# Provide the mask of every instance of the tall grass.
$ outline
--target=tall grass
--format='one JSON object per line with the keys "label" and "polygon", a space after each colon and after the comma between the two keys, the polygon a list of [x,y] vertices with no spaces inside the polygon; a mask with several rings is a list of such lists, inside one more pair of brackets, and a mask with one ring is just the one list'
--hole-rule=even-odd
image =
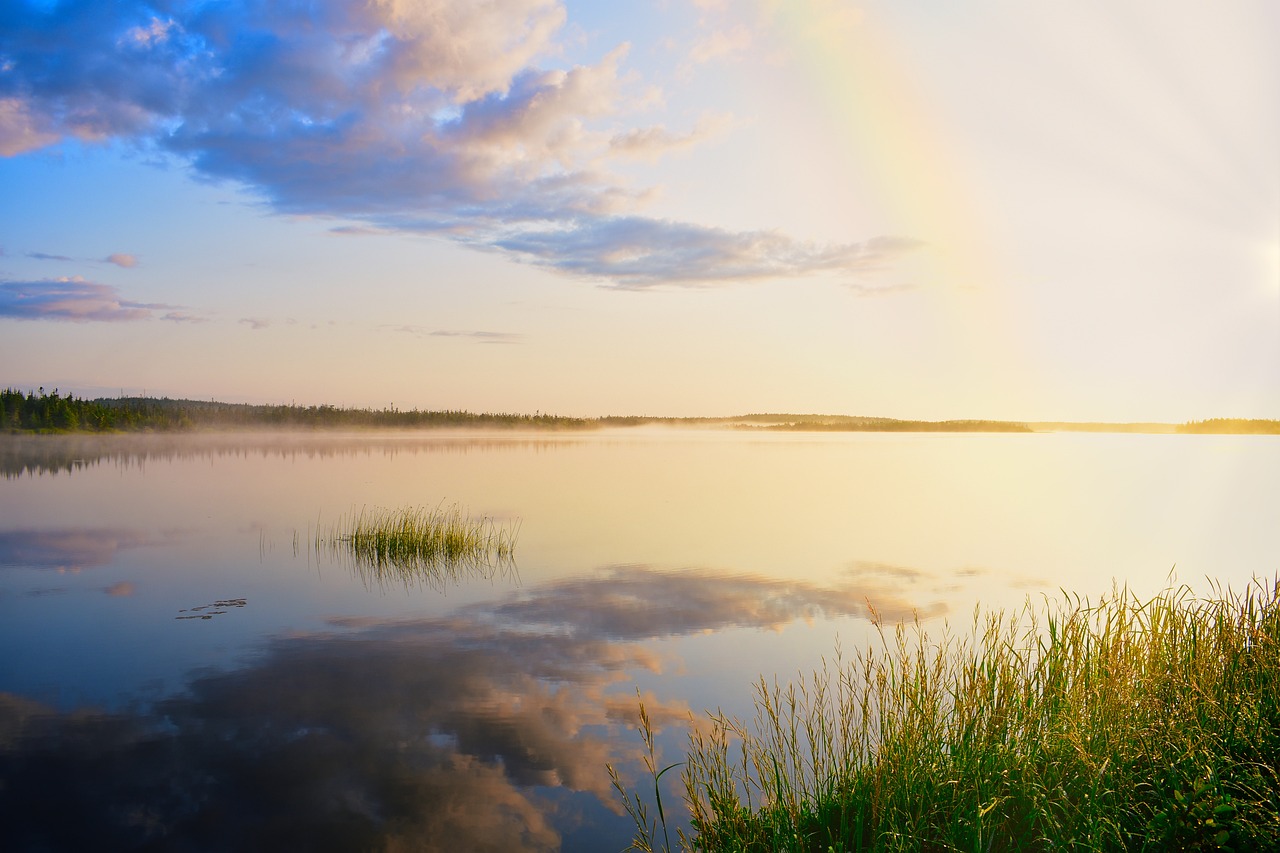
{"label": "tall grass", "polygon": [[[847,662],[838,654],[819,671],[786,685],[761,679],[756,686],[756,716],[751,723],[712,713],[692,729],[682,782],[694,832],[681,846],[691,850],[834,851],[1280,850],[1280,584],[1255,583],[1242,593],[1218,590],[1200,599],[1183,586],[1143,602],[1121,589],[1096,605],[1069,597],[1007,615],[975,613],[972,634],[934,637],[920,624],[880,630],[880,645]],[[655,829],[638,823],[637,848],[663,849]]]}
{"label": "tall grass", "polygon": [[468,517],[458,505],[447,507],[415,507],[396,509],[363,509],[338,519],[336,523],[318,528],[313,544],[317,553],[346,555],[367,586],[377,585],[426,583],[432,586],[459,580],[465,575],[491,575],[514,568],[514,550],[519,531],[519,522],[502,525],[489,518]]}

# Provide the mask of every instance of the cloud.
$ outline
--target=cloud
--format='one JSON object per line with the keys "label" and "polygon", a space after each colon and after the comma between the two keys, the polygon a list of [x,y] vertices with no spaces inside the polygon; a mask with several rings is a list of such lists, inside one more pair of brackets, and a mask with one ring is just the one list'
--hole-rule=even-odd
{"label": "cloud", "polygon": [[[501,251],[565,273],[632,286],[663,282],[691,284],[801,275],[820,270],[865,271],[864,252],[844,245],[814,246],[792,238],[644,219],[639,211],[652,189],[632,186],[609,170],[616,158],[652,157],[696,143],[715,128],[702,127],[682,136],[660,127],[626,127],[629,112],[652,104],[652,93],[623,69],[628,46],[620,44],[592,63],[556,69],[566,12],[559,0],[497,0],[479,5],[441,0],[283,4],[267,2],[164,4],[67,0],[55,5],[9,4],[0,31],[0,152],[11,156],[65,139],[120,140],[182,156],[204,178],[236,181],[250,187],[279,212],[329,216],[353,222],[343,228],[442,234],[479,249]],[[704,60],[729,55],[743,44],[744,33],[727,29],[694,50]],[[709,246],[690,252],[691,235]]]}
{"label": "cloud", "polygon": [[[139,261],[137,257],[131,254],[123,253],[113,253],[101,259],[101,262],[110,263],[123,268],[132,268],[138,265]],[[68,262],[76,261],[80,259],[65,255],[40,252],[27,252],[26,256],[33,259],[40,260]]]}
{"label": "cloud", "polygon": [[918,286],[907,283],[902,283],[890,285],[879,285],[873,286],[854,282],[847,284],[848,290],[857,297],[877,297],[916,290]]}
{"label": "cloud", "polygon": [[[132,268],[138,265],[139,261],[137,257],[131,254],[123,253],[114,253],[100,259],[101,262],[110,263],[123,268]],[[33,259],[40,260],[68,262],[76,261],[80,259],[65,255],[40,252],[27,252],[26,256]]]}
{"label": "cloud", "polygon": [[32,114],[30,105],[19,98],[0,98],[0,156],[9,157],[55,144],[62,136],[46,126],[42,116]]}
{"label": "cloud", "polygon": [[424,326],[409,324],[399,325],[385,325],[380,328],[392,331],[422,337],[442,337],[470,339],[479,343],[502,344],[520,343],[524,338],[523,334],[477,330],[432,330]]}
{"label": "cloud", "polygon": [[559,271],[611,281],[620,288],[639,289],[665,284],[689,284],[727,282],[802,275],[825,271],[862,272],[882,269],[899,256],[916,250],[920,243],[909,239],[880,237],[860,243],[828,245],[800,242],[778,232],[735,232],[677,222],[633,217],[617,217],[591,221],[581,220],[576,226],[539,232],[529,231],[497,241],[502,248],[532,263]]}
{"label": "cloud", "polygon": [[330,233],[342,236],[381,236],[391,233],[384,229],[368,225],[344,225],[342,226],[336,226],[329,229]]}
{"label": "cloud", "polygon": [[271,320],[262,318],[241,318],[237,323],[248,326],[253,330],[259,330],[267,328],[271,325]]}
{"label": "cloud", "polygon": [[105,588],[104,592],[113,597],[125,597],[132,596],[136,590],[135,585],[130,582],[119,582]]}
{"label": "cloud", "polygon": [[716,115],[702,118],[691,132],[684,134],[674,134],[659,126],[636,129],[615,135],[610,141],[610,150],[618,155],[652,160],[671,152],[692,147],[721,132],[732,123],[728,115]]}
{"label": "cloud", "polygon": [[469,331],[438,330],[428,333],[433,337],[456,337],[469,338],[482,343],[509,344],[520,342],[523,338],[521,334],[486,331]]}
{"label": "cloud", "polygon": [[144,320],[152,317],[155,310],[175,309],[180,307],[161,303],[141,303],[123,300],[115,287],[88,281],[78,276],[36,281],[0,281],[0,318],[11,318],[28,320],[51,320],[80,322],[99,321],[110,322]]}
{"label": "cloud", "polygon": [[160,316],[159,319],[170,322],[189,323],[203,323],[208,322],[208,318],[204,316],[181,310],[169,311]]}
{"label": "cloud", "polygon": [[739,24],[728,30],[715,30],[697,42],[690,50],[689,61],[694,64],[703,64],[713,61],[725,59],[741,53],[751,47],[753,40],[751,32],[746,26]]}

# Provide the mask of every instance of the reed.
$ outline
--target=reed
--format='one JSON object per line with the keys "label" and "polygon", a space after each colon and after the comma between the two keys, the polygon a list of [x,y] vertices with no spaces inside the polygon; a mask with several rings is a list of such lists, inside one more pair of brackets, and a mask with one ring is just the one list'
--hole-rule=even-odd
{"label": "reed", "polygon": [[315,552],[348,557],[355,571],[367,585],[385,586],[391,583],[436,585],[474,575],[489,576],[514,569],[514,550],[519,531],[519,522],[500,524],[489,518],[471,518],[457,504],[449,507],[413,507],[396,509],[362,508],[328,526],[319,525],[314,541]]}
{"label": "reed", "polygon": [[[849,662],[837,655],[817,672],[785,685],[761,679],[756,686],[756,715],[751,724],[717,713],[692,727],[682,781],[694,833],[680,844],[689,850],[847,851],[1280,850],[1280,583],[1255,583],[1241,593],[1219,590],[1202,599],[1183,586],[1142,602],[1120,589],[1094,606],[1070,595],[1010,614],[975,612],[972,633],[932,637],[921,623],[879,629],[879,644]],[[666,849],[655,828],[637,821],[637,849]]]}

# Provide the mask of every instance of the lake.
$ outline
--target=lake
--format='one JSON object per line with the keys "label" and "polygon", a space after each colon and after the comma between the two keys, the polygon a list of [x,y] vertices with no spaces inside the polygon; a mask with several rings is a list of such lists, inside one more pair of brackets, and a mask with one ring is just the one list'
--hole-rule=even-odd
{"label": "lake", "polygon": [[[633,833],[604,767],[612,762],[632,784],[639,780],[638,695],[657,723],[663,763],[679,761],[690,711],[752,715],[752,684],[759,677],[786,679],[876,640],[872,617],[968,627],[975,607],[1009,608],[1064,592],[1096,599],[1121,584],[1143,597],[1172,584],[1239,588],[1280,573],[1280,440],[1269,436],[789,433],[640,428],[608,431],[0,437],[0,821],[14,849],[271,849],[622,850]],[[519,529],[513,564],[450,578],[380,579],[313,543],[318,531],[361,508],[454,507]]]}

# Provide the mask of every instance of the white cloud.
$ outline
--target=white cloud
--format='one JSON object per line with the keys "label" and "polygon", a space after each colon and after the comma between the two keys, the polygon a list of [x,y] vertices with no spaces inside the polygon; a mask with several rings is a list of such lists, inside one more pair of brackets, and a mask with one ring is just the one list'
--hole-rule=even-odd
{"label": "white cloud", "polygon": [[918,249],[921,243],[907,238],[881,237],[860,243],[824,245],[799,241],[777,232],[734,232],[683,223],[631,217],[579,221],[574,227],[547,231],[526,231],[499,241],[501,247],[537,265],[568,273],[606,280],[626,289],[642,289],[666,284],[689,285],[733,282],[804,275],[831,271],[853,273],[882,269],[899,257]]}
{"label": "white cloud", "polygon": [[652,160],[674,151],[687,149],[718,135],[731,125],[732,119],[726,113],[703,117],[690,132],[683,134],[672,133],[662,126],[645,127],[617,134],[610,141],[610,150],[621,156]]}
{"label": "white cloud", "polygon": [[168,40],[172,31],[180,26],[172,19],[162,21],[158,18],[152,17],[150,23],[144,26],[136,26],[131,28],[118,40],[117,44],[122,47],[134,47],[147,48],[164,42]]}
{"label": "white cloud", "polygon": [[[495,0],[482,4],[434,0],[336,0],[322,4],[281,4],[264,1],[167,7],[167,18],[139,0],[112,3],[66,0],[50,10],[21,5],[9,13],[0,40],[8,70],[0,75],[0,154],[18,155],[64,138],[119,138],[183,155],[203,177],[245,183],[280,212],[341,217],[345,228],[440,233],[481,249],[504,251],[559,270],[631,286],[667,280],[684,283],[801,274],[818,269],[862,269],[866,258],[848,247],[813,247],[783,235],[727,232],[696,225],[645,220],[637,214],[653,190],[632,186],[609,171],[615,159],[655,156],[694,144],[725,126],[725,119],[705,119],[686,135],[659,126],[627,127],[628,112],[661,104],[661,94],[623,71],[628,45],[617,45],[594,63],[554,68],[566,14],[559,0]],[[730,55],[751,44],[751,32],[740,26],[713,32],[693,53],[701,62]],[[107,259],[124,267],[123,254]]]}
{"label": "white cloud", "polygon": [[33,114],[29,106],[24,100],[12,97],[0,98],[0,156],[9,157],[48,146],[58,141],[61,135],[50,128],[40,114]]}
{"label": "white cloud", "polygon": [[438,330],[428,333],[433,337],[454,337],[471,339],[476,342],[492,344],[508,344],[520,342],[524,337],[519,334],[478,330],[472,331],[444,330]]}
{"label": "white cloud", "polygon": [[715,30],[694,44],[689,53],[690,63],[701,64],[726,59],[742,53],[751,47],[753,40],[751,31],[744,25],[738,24],[727,30]]}
{"label": "white cloud", "polygon": [[0,318],[83,322],[96,321],[110,322],[143,320],[153,317],[153,311],[175,309],[179,307],[160,303],[139,303],[123,299],[115,287],[93,282],[76,276],[36,281],[0,281]]}

